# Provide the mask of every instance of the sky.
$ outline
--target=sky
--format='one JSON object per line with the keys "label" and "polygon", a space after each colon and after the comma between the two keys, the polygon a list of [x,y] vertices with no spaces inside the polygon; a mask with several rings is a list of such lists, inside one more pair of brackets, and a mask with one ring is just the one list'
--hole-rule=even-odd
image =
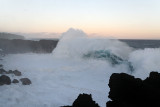
{"label": "sky", "polygon": [[43,37],[56,37],[60,34],[66,31],[70,28],[74,28],[83,30],[85,32],[90,35],[108,36],[112,37],[128,39],[160,39],[160,0],[0,0],[0,32],[18,32],[22,34],[32,34],[31,36],[35,34],[49,34]]}

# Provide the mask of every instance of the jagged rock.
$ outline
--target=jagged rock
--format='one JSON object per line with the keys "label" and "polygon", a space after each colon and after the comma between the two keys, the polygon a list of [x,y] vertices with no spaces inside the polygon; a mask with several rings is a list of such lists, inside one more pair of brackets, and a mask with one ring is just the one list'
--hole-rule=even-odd
{"label": "jagged rock", "polygon": [[11,84],[11,80],[8,76],[4,75],[0,76],[0,85],[4,85],[5,84],[10,85]]}
{"label": "jagged rock", "polygon": [[12,72],[14,73],[13,74],[16,76],[21,76],[22,75],[20,71],[16,70]]}
{"label": "jagged rock", "polygon": [[109,107],[156,107],[160,106],[160,98],[159,100],[160,92],[160,74],[155,72],[151,72],[149,77],[143,81],[142,80],[138,78],[134,78],[134,77],[124,73],[117,74],[117,73],[112,74],[109,81],[110,92],[109,93],[109,97],[112,101],[107,102],[106,106]]}
{"label": "jagged rock", "polygon": [[31,83],[31,81],[27,78],[21,78],[20,81],[21,81],[23,85],[30,85]]}
{"label": "jagged rock", "polygon": [[18,83],[20,82],[16,79],[15,79],[11,82],[14,83]]}
{"label": "jagged rock", "polygon": [[3,74],[7,72],[3,69],[0,69],[0,74]]}
{"label": "jagged rock", "polygon": [[3,65],[0,64],[0,68],[3,68]]}
{"label": "jagged rock", "polygon": [[96,103],[94,103],[96,102],[92,100],[92,97],[90,93],[90,95],[84,94],[80,94],[76,100],[74,101],[73,106],[74,107],[98,107],[100,106]]}
{"label": "jagged rock", "polygon": [[151,72],[149,76],[150,77],[147,77],[144,81],[144,83],[152,87],[156,88],[160,90],[160,73],[156,72]]}
{"label": "jagged rock", "polygon": [[90,93],[90,95],[86,94],[79,94],[78,98],[73,102],[72,106],[62,106],[65,107],[99,107],[99,106],[96,102],[92,100],[92,97]]}

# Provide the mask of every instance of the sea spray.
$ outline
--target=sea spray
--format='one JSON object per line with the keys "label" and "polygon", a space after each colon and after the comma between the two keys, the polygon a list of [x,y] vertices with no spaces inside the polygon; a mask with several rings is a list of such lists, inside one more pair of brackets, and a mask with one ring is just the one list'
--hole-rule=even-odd
{"label": "sea spray", "polygon": [[128,67],[129,72],[133,72],[134,70],[134,68],[131,63],[131,62],[126,61],[128,60],[128,56],[133,50],[133,49],[124,43],[119,41],[115,39],[101,38],[89,38],[84,32],[80,30],[76,30],[71,28],[66,32],[62,34],[61,38],[58,43],[57,46],[53,52],[53,56],[55,57],[62,58],[71,58],[80,59],[88,57],[89,58],[96,58],[97,60],[104,59],[113,65],[122,64],[126,64]]}
{"label": "sea spray", "polygon": [[92,51],[103,50],[109,50],[114,54],[124,59],[127,59],[129,55],[133,50],[133,49],[126,44],[115,39],[101,38],[94,37],[94,38],[89,37],[82,31],[81,30],[69,29],[68,31],[62,34],[61,38],[58,43],[56,48],[53,51],[53,56],[56,57],[62,58],[67,57],[78,58],[82,58],[84,54],[86,54]]}
{"label": "sea spray", "polygon": [[139,78],[145,79],[149,74],[151,71],[155,71],[160,72],[160,48],[144,48],[146,49],[142,49],[136,50],[131,53],[130,52],[129,58],[128,60],[133,63],[131,64],[134,66],[135,70],[133,74],[135,76]]}

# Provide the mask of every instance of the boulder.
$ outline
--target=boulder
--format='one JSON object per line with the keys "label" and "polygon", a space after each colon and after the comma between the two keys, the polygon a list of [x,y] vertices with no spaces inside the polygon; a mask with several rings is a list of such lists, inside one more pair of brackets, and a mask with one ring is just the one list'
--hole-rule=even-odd
{"label": "boulder", "polygon": [[99,107],[99,106],[96,102],[92,100],[92,97],[90,93],[90,95],[86,94],[79,94],[78,98],[73,102],[72,106],[62,106],[65,107]]}
{"label": "boulder", "polygon": [[160,73],[156,72],[151,72],[149,76],[150,77],[148,77],[144,80],[144,84],[146,84],[150,86],[151,87],[156,88],[160,90]]}
{"label": "boulder", "polygon": [[0,69],[0,74],[3,74],[7,72],[3,69]]}
{"label": "boulder", "polygon": [[14,71],[10,70],[5,73],[7,74],[13,74],[13,72]]}
{"label": "boulder", "polygon": [[21,78],[20,81],[21,81],[23,85],[30,85],[31,83],[31,81],[27,78]]}
{"label": "boulder", "polygon": [[20,71],[16,70],[12,72],[14,73],[13,74],[16,76],[21,76],[22,75]]}
{"label": "boulder", "polygon": [[0,76],[0,85],[5,85],[3,84],[10,85],[11,84],[11,80],[8,76],[4,75]]}
{"label": "boulder", "polygon": [[14,83],[18,83],[20,82],[16,79],[15,79],[11,82]]}

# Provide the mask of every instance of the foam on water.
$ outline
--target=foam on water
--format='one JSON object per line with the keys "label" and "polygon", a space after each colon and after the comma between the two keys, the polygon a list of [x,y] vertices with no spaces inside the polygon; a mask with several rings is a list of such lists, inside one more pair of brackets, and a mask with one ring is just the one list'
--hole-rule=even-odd
{"label": "foam on water", "polygon": [[130,54],[129,61],[132,62],[133,66],[135,67],[135,71],[133,75],[140,78],[145,79],[147,76],[148,78],[148,76],[151,71],[155,71],[160,72],[160,48],[145,48],[147,49],[140,50],[136,50]]}
{"label": "foam on water", "polygon": [[[31,79],[32,83],[30,86],[23,86],[20,84],[15,84],[3,86],[0,87],[1,92],[0,95],[1,98],[0,103],[0,107],[10,107],[14,106],[19,107],[36,107],[34,106],[43,107],[57,107],[65,105],[71,105],[80,93],[85,93],[92,94],[93,98],[101,107],[105,107],[106,102],[109,100],[108,95],[109,90],[108,84],[111,73],[119,73],[123,72],[126,73],[130,73],[128,70],[127,64],[124,63],[113,66],[111,65],[109,60],[101,60],[93,58],[85,59],[87,58],[82,57],[89,52],[93,52],[99,50],[107,50],[119,57],[129,61],[134,65],[135,71],[131,74],[137,77],[143,78],[147,77],[149,73],[153,70],[160,71],[160,49],[154,49],[134,50],[125,44],[117,40],[103,38],[89,38],[83,31],[71,29],[64,33],[61,38],[55,50],[50,54],[32,54],[34,53],[26,54],[13,54],[5,56],[3,61],[4,67],[7,70],[11,69],[12,70],[18,69],[23,73],[22,77],[27,77]],[[9,75],[11,79],[15,78],[19,79],[21,77],[14,77],[13,75]]]}

